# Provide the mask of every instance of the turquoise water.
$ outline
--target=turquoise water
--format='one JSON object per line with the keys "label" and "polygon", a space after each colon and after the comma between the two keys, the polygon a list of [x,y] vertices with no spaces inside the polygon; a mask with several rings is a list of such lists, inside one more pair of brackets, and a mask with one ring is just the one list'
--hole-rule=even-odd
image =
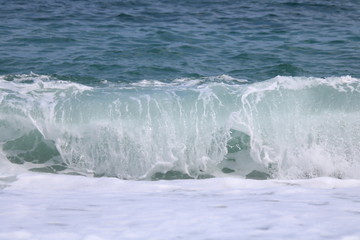
{"label": "turquoise water", "polygon": [[1,1],[0,18],[0,75],[32,73],[54,75],[62,79],[87,83],[97,82],[104,79],[116,82],[131,82],[145,79],[170,81],[176,78],[214,76],[225,74],[253,81],[260,81],[272,78],[278,75],[295,76],[312,76],[321,77],[349,75],[360,78],[360,5],[357,0],[341,1],[332,0],[302,1],[279,0],[265,1],[158,1],[117,1],[113,0],[95,1],[48,1],[44,0],[28,1],[14,0],[16,1]]}
{"label": "turquoise water", "polygon": [[327,176],[342,178],[360,178],[360,67],[360,4],[356,1],[183,1],[178,3],[171,1],[1,1],[0,18],[0,170],[4,172],[8,166],[20,166],[30,171],[117,177],[125,179],[151,179],[204,178],[231,175],[260,179],[272,178],[291,179]]}

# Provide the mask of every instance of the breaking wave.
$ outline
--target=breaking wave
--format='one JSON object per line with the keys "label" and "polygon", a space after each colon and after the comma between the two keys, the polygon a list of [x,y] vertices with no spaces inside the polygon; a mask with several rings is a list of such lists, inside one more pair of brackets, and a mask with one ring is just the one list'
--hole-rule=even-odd
{"label": "breaking wave", "polygon": [[225,75],[198,79],[177,79],[170,82],[147,81],[125,84],[104,81],[96,85],[83,85],[78,83],[60,80],[53,76],[30,74],[0,76],[0,163],[0,173],[5,173],[10,163],[32,171],[117,177],[124,179],[168,179],[216,177],[230,174],[254,179],[279,178],[309,178],[321,176],[331,176],[341,178],[360,178],[360,80],[349,76],[328,78],[290,77],[281,76],[262,82],[252,83]]}

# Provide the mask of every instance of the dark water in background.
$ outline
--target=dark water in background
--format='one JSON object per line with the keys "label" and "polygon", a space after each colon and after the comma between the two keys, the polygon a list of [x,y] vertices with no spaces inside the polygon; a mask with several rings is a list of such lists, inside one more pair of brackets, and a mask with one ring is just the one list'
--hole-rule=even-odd
{"label": "dark water in background", "polygon": [[280,0],[258,1],[147,1],[143,0],[127,1],[104,0],[100,1],[0,0],[0,174],[16,165],[32,171],[109,176],[127,179],[158,179],[197,178],[232,174],[250,178],[308,178],[322,176],[345,178],[360,178],[360,3],[356,0],[342,1],[302,1]]}
{"label": "dark water in background", "polygon": [[265,80],[279,75],[294,76],[315,76],[320,77],[349,75],[360,78],[360,2],[356,0],[331,0],[299,1],[293,0],[245,1],[165,1],[148,1],[142,0],[124,1],[110,0],[96,1],[14,0],[10,1],[0,0],[0,75],[11,74],[26,74],[33,72],[39,74],[56,75],[60,78],[89,83],[105,79],[112,81],[128,82],[146,79],[159,80],[171,80],[182,77],[191,77],[214,76],[223,74],[254,81]]}

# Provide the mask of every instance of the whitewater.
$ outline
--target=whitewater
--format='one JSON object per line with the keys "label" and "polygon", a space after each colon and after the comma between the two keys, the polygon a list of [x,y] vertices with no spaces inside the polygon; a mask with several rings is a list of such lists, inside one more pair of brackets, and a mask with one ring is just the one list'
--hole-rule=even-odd
{"label": "whitewater", "polygon": [[0,78],[0,190],[0,239],[81,239],[88,240],[111,239],[332,239],[354,240],[360,239],[360,177],[359,173],[360,129],[360,80],[350,76],[321,78],[280,76],[261,82],[254,82],[225,75],[196,78],[183,78],[166,81],[145,80],[129,83],[100,81],[94,84],[83,84],[59,79],[55,76],[32,74],[5,75]]}
{"label": "whitewater", "polygon": [[8,186],[0,192],[1,223],[0,239],[68,239],[72,240],[83,239],[89,240],[112,239],[258,239],[331,239],[358,240],[360,231],[359,225],[360,205],[359,193],[360,180],[342,180],[326,177],[304,180],[268,180],[262,181],[230,177],[199,180],[149,181],[135,181],[110,178],[88,178],[80,176],[41,174],[27,174],[19,174],[16,179],[2,179],[1,183]]}
{"label": "whitewater", "polygon": [[115,177],[123,179],[151,179],[204,178],[222,176],[227,174],[258,179],[292,179],[328,176],[338,178],[359,178],[360,126],[360,80],[349,76],[325,78],[287,77],[279,76],[267,81],[252,83],[225,75],[195,79],[176,79],[170,82],[144,81],[129,83],[100,83],[92,86],[55,79],[51,76],[31,74],[7,76],[0,78],[0,111],[1,149],[2,162],[18,164],[32,171]]}

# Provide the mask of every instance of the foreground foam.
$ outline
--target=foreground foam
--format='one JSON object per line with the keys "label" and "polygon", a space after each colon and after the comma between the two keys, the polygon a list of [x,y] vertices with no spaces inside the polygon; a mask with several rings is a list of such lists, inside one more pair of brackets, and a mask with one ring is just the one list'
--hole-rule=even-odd
{"label": "foreground foam", "polygon": [[325,177],[309,179],[289,180],[269,180],[261,181],[259,180],[245,179],[237,177],[227,177],[204,179],[200,181],[188,180],[178,180],[168,181],[164,180],[155,182],[143,181],[135,181],[123,180],[115,178],[92,178],[80,176],[25,173],[17,176],[16,181],[14,181],[6,188],[10,191],[52,192],[64,191],[89,192],[103,193],[110,192],[120,192],[125,193],[129,192],[150,193],[162,192],[189,191],[230,191],[238,189],[268,189],[275,188],[279,190],[283,188],[287,190],[287,187],[292,186],[298,189],[308,188],[325,189],[350,188],[360,188],[360,180],[354,179],[340,179]]}
{"label": "foreground foam", "polygon": [[0,239],[71,239],[75,240],[86,239],[169,239],[173,238],[206,239],[212,238],[223,239],[256,238],[263,239],[285,239],[290,235],[295,239],[356,239],[360,233],[358,223],[360,202],[359,198],[360,180],[342,180],[331,178],[321,178],[302,180],[270,180],[260,181],[236,178],[217,178],[201,180],[147,181],[132,181],[113,178],[93,178],[78,176],[32,173],[34,174],[19,174],[18,179],[0,192],[0,211],[4,220],[1,224]]}

